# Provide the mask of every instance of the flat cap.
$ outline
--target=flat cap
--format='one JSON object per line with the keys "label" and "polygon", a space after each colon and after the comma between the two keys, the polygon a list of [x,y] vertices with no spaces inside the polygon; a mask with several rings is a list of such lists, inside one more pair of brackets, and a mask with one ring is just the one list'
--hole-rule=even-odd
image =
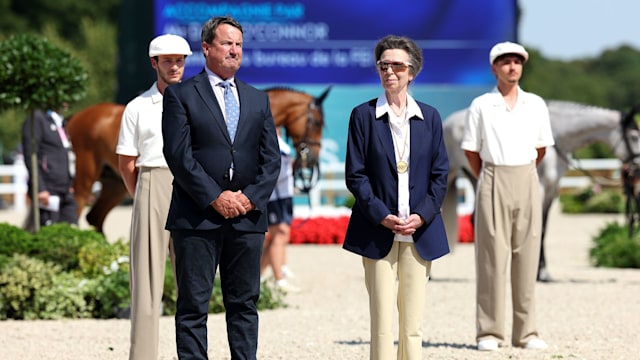
{"label": "flat cap", "polygon": [[167,34],[158,36],[151,41],[149,45],[149,57],[153,57],[161,55],[183,55],[187,56],[193,54],[188,43],[185,39],[177,35]]}
{"label": "flat cap", "polygon": [[528,53],[522,45],[515,43],[506,41],[508,42],[502,42],[494,45],[490,52],[490,64],[493,64],[496,59],[501,56],[507,54],[516,54],[522,56],[525,63],[529,57]]}

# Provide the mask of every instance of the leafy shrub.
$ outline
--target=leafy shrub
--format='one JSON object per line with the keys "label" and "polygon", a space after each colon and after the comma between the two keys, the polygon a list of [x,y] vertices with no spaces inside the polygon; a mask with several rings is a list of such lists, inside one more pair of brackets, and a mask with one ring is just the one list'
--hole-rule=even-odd
{"label": "leafy shrub", "polygon": [[91,317],[91,312],[85,299],[85,290],[83,286],[84,281],[78,278],[71,273],[66,272],[62,272],[53,277],[53,283],[51,287],[41,289],[37,298],[38,302],[37,306],[40,310],[38,318],[43,319],[82,318],[87,318]]}
{"label": "leafy shrub", "polygon": [[[284,300],[284,293],[280,290],[269,287],[267,282],[261,282],[260,296],[257,305],[257,310],[266,310],[286,307]],[[173,272],[170,261],[167,261],[167,266],[165,272],[165,278],[163,300],[163,315],[174,315],[176,311],[176,304],[177,292],[175,289]],[[209,304],[209,313],[220,313],[225,312],[220,282],[219,273],[214,280],[214,286]]]}
{"label": "leafy shrub", "polygon": [[586,188],[570,194],[560,194],[560,201],[563,213],[622,213],[624,210],[624,199],[622,195],[619,191],[607,190],[596,192],[591,188]]}
{"label": "leafy shrub", "polygon": [[85,301],[88,303],[92,318],[114,318],[128,308],[130,304],[129,274],[128,269],[124,270],[118,269],[118,270],[104,274],[99,275],[94,278],[88,280],[84,286]]}
{"label": "leafy shrub", "polygon": [[[129,309],[130,301],[128,244],[120,241],[110,244],[103,235],[91,230],[82,230],[66,224],[56,224],[43,227],[35,236],[9,224],[0,224],[0,319],[47,319],[92,317],[97,318],[125,317]],[[176,292],[171,264],[167,259],[164,284],[163,309],[165,315],[175,314]],[[262,283],[258,310],[271,309],[284,306],[283,293],[268,287],[266,283]],[[210,303],[210,312],[224,312],[219,279],[217,277]]]}
{"label": "leafy shrub", "polygon": [[86,244],[79,249],[78,256],[78,263],[79,269],[83,275],[93,277],[101,274],[105,274],[111,271],[115,271],[118,269],[127,270],[129,266],[129,244],[121,241],[112,243],[99,241],[95,241]]}
{"label": "leafy shrub", "polygon": [[52,264],[36,259],[30,258],[23,254],[16,254],[11,259],[2,269],[0,276],[0,314],[1,318],[26,319],[52,319],[64,317],[81,317],[87,314],[85,310],[86,305],[79,289],[79,281],[70,275],[62,273],[60,266]]}
{"label": "leafy shrub", "polygon": [[163,315],[174,315],[176,311],[177,291],[171,261],[167,260],[166,262],[163,292]]}
{"label": "leafy shrub", "polygon": [[631,237],[629,235],[629,229],[627,225],[621,225],[617,223],[609,223],[601,230],[600,234],[593,238],[595,245],[590,251],[590,259],[595,266],[623,268],[640,268],[640,237],[637,231],[633,233]]}
{"label": "leafy shrub", "polygon": [[209,307],[209,313],[220,313],[225,312],[225,308],[223,303],[223,299],[221,289],[221,281],[218,273],[214,281],[214,286],[210,300]]}
{"label": "leafy shrub", "polygon": [[34,247],[30,255],[37,258],[46,261],[50,261],[59,264],[63,270],[67,271],[79,269],[79,254],[82,247],[91,243],[96,242],[109,245],[103,234],[90,230],[82,230],[66,223],[58,223],[43,227],[34,235]]}
{"label": "leafy shrub", "polygon": [[37,318],[38,311],[36,308],[35,294],[38,289],[52,286],[54,274],[60,271],[59,267],[48,265],[41,261],[29,258],[22,254],[16,254],[2,269],[0,276],[0,307],[4,318],[25,319],[32,319]]}
{"label": "leafy shrub", "polygon": [[86,97],[88,75],[79,60],[73,57],[66,51],[53,44],[41,36],[30,34],[18,34],[0,42],[0,82],[3,86],[0,90],[0,110],[13,107],[25,109],[58,109],[65,103],[73,103]]}
{"label": "leafy shrub", "polygon": [[[260,296],[257,305],[257,310],[262,310],[273,309],[286,306],[283,300],[284,294],[281,290],[269,287],[266,281],[261,282]],[[221,289],[219,276],[216,276],[214,283],[214,287],[209,305],[209,313],[221,313],[225,311]]]}
{"label": "leafy shrub", "polygon": [[587,212],[592,213],[620,213],[624,211],[624,203],[623,196],[619,192],[613,191],[603,191],[593,195],[587,202],[586,207]]}
{"label": "leafy shrub", "polygon": [[[112,245],[107,242],[103,235],[92,230],[81,230],[71,225],[60,223],[41,228],[37,234],[33,235],[17,227],[7,224],[0,224],[0,263],[2,270],[0,277],[0,318],[29,319],[44,319],[90,317],[105,318],[114,317],[121,308],[129,306],[129,287],[128,258],[122,262],[122,254],[128,254],[128,245],[118,242]],[[14,252],[13,256],[3,254]]]}
{"label": "leafy shrub", "polygon": [[268,286],[266,282],[262,282],[261,285],[260,297],[257,306],[258,310],[263,310],[279,308],[287,306],[284,300],[285,293],[281,289]]}
{"label": "leafy shrub", "polygon": [[27,254],[31,253],[34,245],[33,237],[31,233],[18,227],[5,223],[0,223],[0,254],[6,255],[10,257],[14,254]]}

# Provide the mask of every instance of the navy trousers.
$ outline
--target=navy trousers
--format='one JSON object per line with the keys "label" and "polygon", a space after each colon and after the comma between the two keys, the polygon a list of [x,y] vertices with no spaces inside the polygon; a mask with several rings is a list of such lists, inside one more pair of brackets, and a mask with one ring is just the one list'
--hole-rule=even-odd
{"label": "navy trousers", "polygon": [[219,229],[203,231],[199,230],[172,230],[176,260],[176,275],[178,287],[177,309],[175,320],[177,351],[179,359],[207,359],[207,328],[208,308],[217,268],[220,272],[221,287],[226,314],[227,334],[232,359],[245,360],[256,360],[258,333],[258,320],[257,303],[260,292],[260,262],[265,233],[249,233],[236,231],[228,224]]}

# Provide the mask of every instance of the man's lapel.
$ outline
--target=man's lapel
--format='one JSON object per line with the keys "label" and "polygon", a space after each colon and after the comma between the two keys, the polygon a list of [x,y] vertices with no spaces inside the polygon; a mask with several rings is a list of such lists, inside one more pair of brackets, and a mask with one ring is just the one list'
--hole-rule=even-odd
{"label": "man's lapel", "polygon": [[208,109],[214,121],[220,129],[220,133],[224,135],[227,140],[231,143],[231,139],[230,139],[222,111],[219,105],[208,78],[207,74],[203,70],[195,79],[195,88],[200,97]]}

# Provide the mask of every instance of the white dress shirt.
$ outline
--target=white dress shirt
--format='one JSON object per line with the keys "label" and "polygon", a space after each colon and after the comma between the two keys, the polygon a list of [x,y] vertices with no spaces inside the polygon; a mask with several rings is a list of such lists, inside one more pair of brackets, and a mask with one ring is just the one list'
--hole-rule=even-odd
{"label": "white dress shirt", "polygon": [[118,142],[116,149],[117,154],[137,157],[135,163],[136,167],[152,167],[167,168],[168,166],[163,154],[162,122],[163,96],[158,90],[156,81],[152,86],[146,91],[128,103],[122,116],[121,125]]}
{"label": "white dress shirt", "polygon": [[516,166],[528,164],[538,158],[536,149],[553,145],[554,141],[551,130],[548,109],[543,99],[534,94],[526,92],[519,88],[517,101],[513,109],[509,108],[499,90],[495,88],[490,92],[486,93],[474,99],[467,114],[463,139],[461,149],[479,153],[481,159],[485,162],[500,166]]}
{"label": "white dress shirt", "polygon": [[[420,119],[425,119],[419,107],[413,98],[407,93],[407,100],[406,111],[398,117],[390,108],[385,95],[383,94],[377,99],[376,108],[376,119],[387,113],[389,117],[389,125],[393,140],[396,164],[400,161],[405,161],[409,166],[407,171],[403,173],[398,173],[398,211],[397,216],[402,219],[406,219],[410,216],[409,191],[409,174],[411,170],[411,165],[409,161],[410,155],[410,124],[409,119],[414,116]],[[410,235],[401,235],[395,234],[394,241],[413,242],[413,237]]]}

